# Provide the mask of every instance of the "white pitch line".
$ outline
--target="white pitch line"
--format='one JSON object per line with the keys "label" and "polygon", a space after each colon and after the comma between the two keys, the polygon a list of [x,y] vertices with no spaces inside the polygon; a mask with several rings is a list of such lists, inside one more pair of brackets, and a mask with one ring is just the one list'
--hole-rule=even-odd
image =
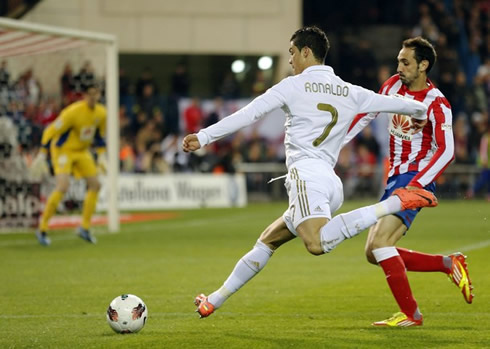
{"label": "white pitch line", "polygon": [[[486,240],[476,243],[464,246],[458,249],[459,251],[464,252],[474,251],[477,250],[490,246],[490,240]],[[440,253],[440,254],[447,255],[455,252],[452,250],[450,251],[445,251]]]}
{"label": "white pitch line", "polygon": [[[50,318],[105,318],[105,312],[94,314],[29,314],[7,315],[0,315],[0,319],[15,319]],[[152,317],[170,317],[195,316],[195,312],[192,311],[188,312],[164,313],[162,312],[157,313],[153,312],[151,314]]]}
{"label": "white pitch line", "polygon": [[[242,215],[232,215],[219,219],[207,218],[196,220],[174,222],[176,221],[170,221],[164,224],[160,228],[160,230],[187,227],[201,227],[207,224],[216,224],[231,223],[235,224],[241,221],[247,221],[250,219],[246,217],[239,217]],[[21,234],[25,235],[32,234],[32,239],[28,239],[4,241],[0,241],[0,248],[3,247],[17,246],[38,244],[33,232],[32,233],[26,232]],[[55,234],[50,236],[52,242],[67,240],[78,239],[78,235],[68,233],[66,234]],[[144,224],[139,224],[138,231],[143,232],[157,230],[157,228],[149,222],[144,222]],[[95,236],[102,235],[118,235],[116,234],[110,233],[105,229],[100,229],[100,227],[94,227]],[[135,229],[129,225],[128,225],[122,227],[122,231]],[[260,233],[258,229],[257,233]],[[11,234],[17,234],[16,232]]]}

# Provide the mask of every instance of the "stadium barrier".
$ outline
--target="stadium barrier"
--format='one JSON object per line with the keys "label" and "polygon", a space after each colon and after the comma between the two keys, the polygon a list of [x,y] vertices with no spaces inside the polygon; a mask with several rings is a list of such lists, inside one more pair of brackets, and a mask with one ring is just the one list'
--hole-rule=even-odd
{"label": "stadium barrier", "polygon": [[[150,175],[138,174],[129,174],[120,176],[117,183],[118,191],[118,202],[120,211],[134,211],[180,209],[207,207],[244,207],[247,203],[247,194],[245,178],[243,174],[222,174],[218,175],[208,174],[196,174],[184,173],[182,174]],[[83,201],[85,193],[84,181],[72,179],[69,191],[65,197],[65,201],[72,201],[79,202]],[[97,205],[97,211],[107,211],[107,178],[101,178],[102,185]]]}

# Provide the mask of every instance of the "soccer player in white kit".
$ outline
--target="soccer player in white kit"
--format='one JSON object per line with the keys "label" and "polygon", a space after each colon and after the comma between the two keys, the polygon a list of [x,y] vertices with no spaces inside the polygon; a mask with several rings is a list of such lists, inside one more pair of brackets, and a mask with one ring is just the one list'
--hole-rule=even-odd
{"label": "soccer player in white kit", "polygon": [[345,82],[335,74],[332,68],[323,64],[329,48],[329,43],[325,33],[316,27],[306,27],[295,31],[290,40],[290,62],[295,76],[286,78],[255,99],[245,107],[215,124],[185,137],[183,141],[183,149],[187,152],[196,150],[255,122],[274,109],[281,108],[285,114],[285,137],[286,163],[288,170],[285,183],[289,198],[289,206],[285,213],[264,230],[252,250],[240,259],[231,274],[221,287],[207,297],[203,294],[196,296],[195,303],[201,317],[207,317],[223,304],[225,300],[239,289],[262,269],[277,248],[298,236],[302,239],[307,250],[315,256],[329,252],[340,242],[357,234],[377,222],[378,218],[406,209],[438,205],[434,194],[419,188],[409,190],[401,188],[387,199],[377,204],[353,211],[342,225],[330,225],[331,216],[343,203],[343,190],[342,183],[333,170],[349,127],[357,114],[382,111],[412,116],[412,132],[418,132],[427,121],[427,106],[420,102],[396,96],[384,96]]}
{"label": "soccer player in white kit", "polygon": [[[388,198],[397,188],[406,186],[424,188],[432,193],[435,189],[435,181],[452,161],[454,154],[451,107],[444,96],[427,77],[436,60],[436,53],[432,45],[426,40],[420,37],[404,40],[398,59],[397,74],[388,79],[381,87],[380,93],[387,95],[399,94],[422,102],[428,106],[428,122],[420,133],[412,134],[409,129],[410,120],[406,116],[380,113],[360,114],[354,121],[344,141],[345,144],[358,133],[376,117],[389,117],[390,153],[389,157],[390,169],[385,192],[381,200]],[[448,256],[427,254],[393,246],[408,230],[420,209],[405,210],[383,217],[370,229],[366,245],[366,255],[369,263],[381,265],[392,293],[400,308],[400,312],[395,313],[391,318],[372,323],[376,326],[401,327],[422,325],[423,319],[409,284],[406,271],[431,272],[441,272],[447,274],[452,281],[461,291],[466,302],[471,304],[473,298],[471,281],[469,277],[465,256],[459,252]]]}

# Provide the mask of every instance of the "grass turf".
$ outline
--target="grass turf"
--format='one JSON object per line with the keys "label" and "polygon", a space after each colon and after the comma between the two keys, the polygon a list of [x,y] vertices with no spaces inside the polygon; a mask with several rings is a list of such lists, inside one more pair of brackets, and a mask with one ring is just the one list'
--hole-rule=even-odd
{"label": "grass turf", "polygon": [[[470,274],[474,283],[476,296],[473,305],[467,305],[458,289],[441,273],[408,273],[411,285],[425,320],[424,326],[415,328],[383,329],[370,327],[371,321],[385,319],[398,309],[390,293],[381,270],[365,262],[363,250],[366,233],[344,243],[331,254],[317,257],[308,254],[297,238],[279,249],[262,272],[207,319],[199,320],[193,304],[193,297],[199,292],[209,293],[220,286],[240,257],[250,250],[262,229],[283,212],[287,203],[255,204],[243,209],[209,209],[182,211],[178,218],[154,222],[125,224],[120,234],[108,234],[98,229],[99,243],[95,246],[87,244],[68,231],[51,233],[53,244],[49,249],[39,246],[33,235],[11,234],[0,236],[0,348],[459,348],[490,348],[490,275],[487,264],[490,253],[490,205],[482,201],[443,201],[437,209],[425,209],[419,216],[400,246],[431,253],[449,253],[460,250],[468,255]],[[113,333],[105,321],[105,310],[112,299],[121,293],[132,293],[141,297],[149,308],[149,318],[145,327],[139,334],[121,335]],[[341,212],[362,206],[367,202],[346,202]]]}

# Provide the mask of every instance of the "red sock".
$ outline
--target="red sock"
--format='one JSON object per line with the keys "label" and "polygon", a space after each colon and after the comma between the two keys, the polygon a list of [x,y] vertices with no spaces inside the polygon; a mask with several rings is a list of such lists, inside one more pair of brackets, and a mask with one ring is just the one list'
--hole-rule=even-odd
{"label": "red sock", "polygon": [[392,293],[398,304],[402,312],[411,317],[414,315],[418,307],[416,302],[412,294],[406,273],[403,259],[399,256],[394,256],[378,263],[383,269],[388,283]]}
{"label": "red sock", "polygon": [[443,264],[443,255],[437,255],[427,254],[423,253],[402,248],[397,248],[397,250],[404,263],[406,268],[408,271],[427,272],[441,272],[448,273],[451,271]]}

